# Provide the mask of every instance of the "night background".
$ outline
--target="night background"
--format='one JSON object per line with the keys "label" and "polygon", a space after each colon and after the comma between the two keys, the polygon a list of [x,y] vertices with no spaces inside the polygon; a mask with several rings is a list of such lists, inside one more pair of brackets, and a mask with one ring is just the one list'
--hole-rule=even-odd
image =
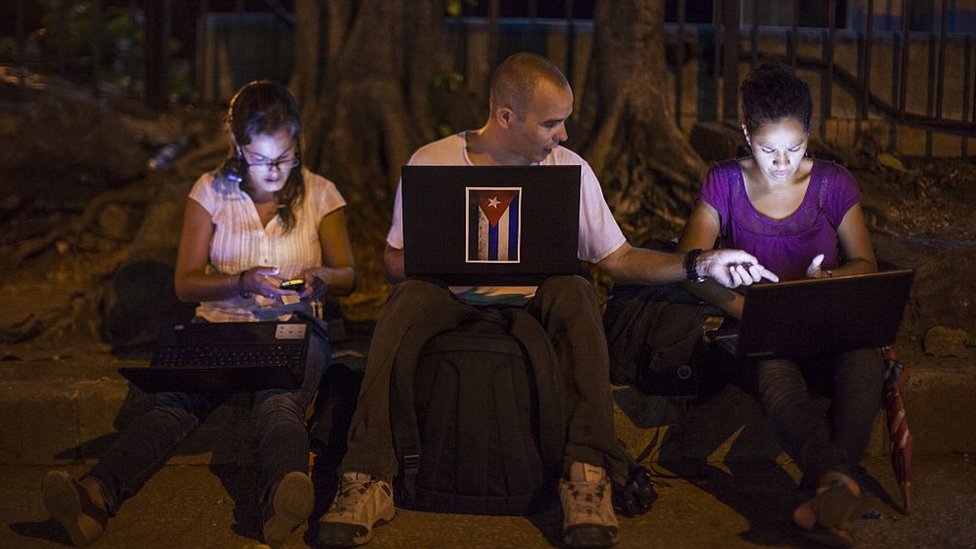
{"label": "night background", "polygon": [[[305,127],[303,163],[334,181],[349,203],[347,213],[360,278],[357,292],[327,307],[345,361],[361,362],[373,323],[389,289],[382,275],[382,252],[399,170],[417,146],[484,122],[489,74],[496,62],[521,49],[547,55],[563,69],[574,88],[576,102],[568,145],[593,165],[617,220],[632,243],[679,236],[702,176],[712,162],[741,154],[743,144],[738,126],[738,85],[750,68],[767,59],[790,64],[810,86],[815,101],[810,154],[839,162],[856,176],[878,260],[917,271],[895,350],[916,376],[907,396],[917,454],[957,458],[952,467],[976,488],[970,453],[976,450],[971,394],[976,388],[976,215],[976,0],[876,2],[872,0],[793,1],[757,0],[346,1],[8,0],[0,10],[0,379],[0,471],[31,498],[29,475],[16,467],[88,463],[142,401],[113,370],[122,365],[145,364],[160,328],[192,316],[193,306],[175,300],[172,271],[185,197],[198,175],[219,165],[229,150],[220,125],[228,100],[238,87],[256,78],[284,82],[300,102]],[[622,438],[639,455],[672,427],[667,444],[677,444],[679,428],[714,429],[701,448],[674,450],[710,462],[714,447],[740,438],[742,459],[775,459],[757,436],[735,430],[751,420],[718,419],[714,403],[677,404],[655,396],[653,402],[619,396]],[[976,516],[968,499],[942,524],[932,519],[912,533],[911,520],[866,526],[868,546],[972,546],[971,522]],[[12,502],[1,507],[0,547],[58,547],[38,513],[24,514]],[[189,464],[234,462],[239,440],[220,450],[217,424],[179,456]],[[739,501],[715,492],[753,532],[769,528],[759,504]],[[790,544],[773,534],[733,539],[742,546]],[[502,545],[547,543],[531,525],[523,535]],[[590,276],[604,300],[612,288],[595,268]],[[890,492],[890,466],[871,469]],[[875,457],[886,455],[883,428],[872,445]],[[70,427],[45,423],[50,415],[72,418]],[[248,476],[247,467],[222,478],[223,485]],[[951,492],[928,492],[932,502],[957,496]],[[239,546],[246,541],[234,536],[218,546]],[[713,537],[701,543],[725,546],[730,540]],[[921,507],[914,522],[935,516]],[[641,546],[637,535],[620,546]]]}

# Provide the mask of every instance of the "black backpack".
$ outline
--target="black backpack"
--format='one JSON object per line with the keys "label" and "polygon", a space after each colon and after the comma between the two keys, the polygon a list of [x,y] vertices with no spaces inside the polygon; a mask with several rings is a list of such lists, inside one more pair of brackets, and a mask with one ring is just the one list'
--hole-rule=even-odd
{"label": "black backpack", "polygon": [[[610,379],[613,384],[633,386],[650,395],[691,396],[707,395],[720,389],[727,379],[730,361],[728,356],[705,341],[703,327],[710,316],[725,316],[721,310],[691,294],[679,284],[656,285],[614,285],[603,316],[610,361]],[[640,247],[657,251],[674,252],[677,243],[671,240],[651,238]]]}
{"label": "black backpack", "polygon": [[391,416],[395,445],[401,466],[396,493],[399,506],[427,511],[495,515],[524,515],[537,511],[553,500],[559,477],[565,440],[565,423],[554,355],[546,334],[534,317],[520,309],[480,309],[456,328],[438,334],[424,342],[411,342],[408,336],[400,345],[391,385]]}

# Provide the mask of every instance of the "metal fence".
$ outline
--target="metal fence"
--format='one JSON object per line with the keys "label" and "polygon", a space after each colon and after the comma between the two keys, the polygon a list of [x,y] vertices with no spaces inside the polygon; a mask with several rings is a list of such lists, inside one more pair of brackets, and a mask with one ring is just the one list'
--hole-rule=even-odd
{"label": "metal fence", "polygon": [[[909,15],[913,6],[912,0],[900,0],[901,30],[892,36],[893,64],[889,99],[885,99],[875,91],[872,57],[877,46],[878,36],[873,27],[876,11],[874,0],[865,0],[864,29],[854,29],[858,42],[857,70],[853,72],[837,65],[835,58],[838,35],[835,17],[837,0],[826,0],[828,19],[821,56],[804,56],[799,54],[799,26],[800,0],[792,0],[793,22],[787,33],[786,53],[782,57],[796,68],[822,74],[820,92],[820,120],[825,121],[833,118],[835,84],[856,98],[857,106],[855,137],[860,140],[864,123],[874,114],[890,125],[887,147],[893,150],[898,146],[898,127],[914,128],[925,132],[925,156],[933,156],[933,135],[944,134],[959,136],[960,154],[968,157],[969,137],[976,137],[976,91],[973,34],[948,36],[948,18],[954,4],[947,0],[934,0],[930,5],[940,2],[939,10],[932,12],[941,16],[937,32],[912,32]],[[759,46],[760,26],[755,24],[743,29],[740,0],[713,0],[715,18],[714,22],[716,47],[721,53],[715,57],[716,72],[721,74],[723,105],[736,105],[738,80],[737,60],[747,58],[753,67],[762,53]],[[962,65],[961,86],[955,91],[960,95],[961,105],[954,117],[946,116],[946,54],[950,41],[962,44]],[[927,53],[925,82],[924,113],[909,109],[909,82],[919,74],[912,70],[911,51],[920,42]],[[749,50],[742,51],[739,33],[744,30],[749,33]],[[758,21],[761,3],[753,0],[751,21]],[[678,82],[676,114],[680,118],[682,92]],[[685,0],[679,0],[679,27],[684,16]]]}
{"label": "metal fence", "polygon": [[[837,0],[826,0],[826,27],[800,26],[801,0],[791,0],[792,26],[755,25],[767,0],[710,0],[712,22],[687,22],[688,0],[670,0],[666,26],[673,111],[677,124],[686,129],[697,120],[736,120],[740,74],[764,59],[778,59],[792,65],[813,87],[822,137],[848,123],[848,141],[859,142],[867,132],[888,134],[884,146],[890,150],[903,150],[907,139],[924,140],[917,152],[929,156],[946,147],[945,136],[951,137],[959,156],[971,156],[970,143],[976,135],[976,33],[949,33],[947,21],[956,1],[928,0],[920,9],[932,8],[931,17],[940,16],[937,31],[911,31],[909,17],[902,17],[901,30],[874,30],[875,12],[900,2],[900,14],[913,13],[913,0],[890,0],[876,10],[875,0],[864,0],[863,28],[850,28],[851,21],[836,22]],[[167,44],[172,36],[174,13],[195,18],[195,58],[189,61],[196,99],[219,101],[249,79],[264,76],[286,81],[291,67],[294,15],[277,1],[265,0],[266,14],[249,14],[243,0],[234,1],[234,12],[213,13],[209,1],[185,3],[171,0],[130,0],[133,33],[143,32],[143,67],[129,66],[133,74],[141,70],[143,87],[139,90],[152,105],[164,105],[169,93],[166,75],[171,62]],[[468,38],[451,42],[455,63],[475,84],[487,76],[472,73],[470,58],[481,56],[477,64],[484,74],[499,55],[514,48],[539,50],[562,63],[570,79],[582,75],[592,40],[592,21],[574,17],[574,0],[562,0],[563,19],[535,19],[536,2],[527,2],[531,17],[515,20],[498,18],[498,0],[491,0],[488,18],[445,17],[449,35],[487,33],[483,51],[472,51]],[[16,33],[19,61],[27,58],[28,41],[23,23],[26,0],[16,0]],[[87,53],[91,80],[97,80],[101,67],[109,61],[96,40]],[[47,62],[48,72],[64,74],[72,64],[66,44],[58,44],[56,62]],[[103,1],[90,1],[96,35],[105,26]],[[66,27],[68,11],[74,2],[62,0],[54,5],[62,13],[50,19]],[[553,51],[552,42],[545,36],[561,33],[561,52]],[[240,39],[246,29],[248,40]]]}

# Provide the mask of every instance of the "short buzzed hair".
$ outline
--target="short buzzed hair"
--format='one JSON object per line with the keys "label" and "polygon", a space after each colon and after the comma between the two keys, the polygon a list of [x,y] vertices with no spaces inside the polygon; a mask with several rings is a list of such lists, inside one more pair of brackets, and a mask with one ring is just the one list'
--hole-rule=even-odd
{"label": "short buzzed hair", "polygon": [[524,113],[526,104],[538,82],[543,81],[564,89],[570,88],[569,82],[559,68],[548,58],[529,52],[519,52],[505,59],[495,70],[491,81],[490,92],[490,107],[492,111],[503,105],[509,105],[520,117]]}

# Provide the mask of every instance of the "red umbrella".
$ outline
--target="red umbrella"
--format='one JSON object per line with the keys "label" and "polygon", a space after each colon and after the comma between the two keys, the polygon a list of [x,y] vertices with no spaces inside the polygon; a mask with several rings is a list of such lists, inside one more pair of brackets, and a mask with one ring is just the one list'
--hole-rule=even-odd
{"label": "red umbrella", "polygon": [[908,426],[902,392],[909,380],[909,371],[907,367],[897,360],[893,351],[890,347],[884,347],[882,351],[882,357],[886,366],[886,374],[884,396],[884,404],[887,420],[888,431],[891,444],[891,461],[895,476],[899,483],[903,499],[903,511],[908,515],[910,508],[911,466],[912,450],[913,446],[912,437]]}

